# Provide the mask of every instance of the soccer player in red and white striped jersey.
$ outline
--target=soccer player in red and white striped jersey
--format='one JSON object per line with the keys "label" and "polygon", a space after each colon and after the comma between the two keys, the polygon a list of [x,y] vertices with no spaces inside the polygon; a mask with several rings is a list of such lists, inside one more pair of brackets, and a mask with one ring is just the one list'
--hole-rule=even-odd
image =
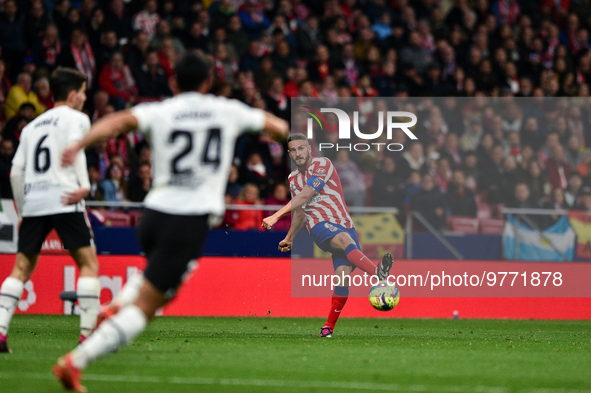
{"label": "soccer player in red and white striped jersey", "polygon": [[335,275],[348,277],[343,286],[335,287],[332,299],[332,305],[327,321],[322,328],[319,337],[331,337],[336,323],[347,300],[349,291],[350,274],[357,267],[372,275],[377,275],[381,281],[388,276],[392,263],[392,257],[390,253],[385,254],[381,262],[377,265],[361,252],[354,225],[346,205],[338,173],[329,159],[321,157],[312,157],[309,143],[305,134],[297,133],[289,137],[289,153],[297,168],[288,176],[292,199],[285,207],[263,221],[263,226],[269,230],[279,218],[293,211],[291,227],[285,239],[279,243],[279,249],[283,252],[291,250],[292,241],[305,222],[310,235],[319,248],[332,254]]}

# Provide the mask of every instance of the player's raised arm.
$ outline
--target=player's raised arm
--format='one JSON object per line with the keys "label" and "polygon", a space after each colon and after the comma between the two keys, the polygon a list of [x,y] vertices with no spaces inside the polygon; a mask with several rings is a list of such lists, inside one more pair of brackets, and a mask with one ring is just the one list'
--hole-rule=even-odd
{"label": "player's raised arm", "polygon": [[264,128],[263,131],[267,132],[272,138],[279,141],[286,139],[289,133],[289,124],[284,120],[268,112],[265,112]]}
{"label": "player's raised arm", "polygon": [[76,159],[76,155],[80,150],[92,145],[102,140],[117,136],[119,134],[128,132],[138,127],[138,120],[130,111],[126,110],[107,115],[95,123],[88,134],[81,140],[70,145],[63,151],[62,158],[62,165],[65,166],[73,165]]}
{"label": "player's raised arm", "polygon": [[263,221],[262,225],[265,229],[269,230],[275,225],[277,221],[286,215],[291,213],[291,201],[289,201],[286,205],[272,215],[263,219]]}

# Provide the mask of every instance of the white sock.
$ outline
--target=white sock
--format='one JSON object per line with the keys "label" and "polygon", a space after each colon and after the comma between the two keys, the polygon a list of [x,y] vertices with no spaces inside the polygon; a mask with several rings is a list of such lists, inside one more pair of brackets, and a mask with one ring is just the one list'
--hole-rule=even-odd
{"label": "white sock", "polygon": [[139,294],[140,289],[143,283],[144,279],[143,273],[139,272],[132,276],[131,276],[124,286],[115,300],[121,307],[124,307],[131,304],[135,302]]}
{"label": "white sock", "polygon": [[11,277],[7,277],[0,288],[0,335],[6,337],[8,333],[8,328],[13,314],[16,308],[17,302],[19,301],[23,291],[24,284],[21,280]]}
{"label": "white sock", "polygon": [[74,366],[80,369],[84,369],[88,363],[110,352],[114,351],[123,345],[131,341],[141,333],[145,328],[148,322],[146,317],[142,310],[134,305],[128,305],[110,319],[104,321],[95,332],[71,352]]}
{"label": "white sock", "polygon": [[97,318],[99,312],[100,304],[99,295],[100,297],[100,283],[97,277],[79,277],[77,283],[77,292],[80,314],[80,327],[81,335],[85,337],[89,336],[92,331],[96,326]]}

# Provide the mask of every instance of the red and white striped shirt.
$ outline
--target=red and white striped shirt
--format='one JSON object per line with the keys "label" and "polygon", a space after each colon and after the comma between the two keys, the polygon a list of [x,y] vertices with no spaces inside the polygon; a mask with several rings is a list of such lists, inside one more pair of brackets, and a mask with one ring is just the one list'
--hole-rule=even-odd
{"label": "red and white striped shirt", "polygon": [[306,171],[302,173],[297,168],[288,176],[292,198],[301,192],[310,178],[314,176],[326,184],[303,206],[306,220],[306,225],[309,231],[317,224],[321,222],[327,222],[340,225],[348,229],[354,228],[354,226],[345,202],[340,180],[336,170],[329,159],[321,157],[315,157]]}

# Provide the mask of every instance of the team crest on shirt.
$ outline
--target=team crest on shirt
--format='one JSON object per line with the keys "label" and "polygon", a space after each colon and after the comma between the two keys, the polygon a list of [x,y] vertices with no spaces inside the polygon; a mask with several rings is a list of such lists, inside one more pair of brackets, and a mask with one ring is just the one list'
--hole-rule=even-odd
{"label": "team crest on shirt", "polygon": [[337,228],[331,224],[329,223],[325,223],[324,225],[328,230],[332,232],[335,232],[339,229]]}
{"label": "team crest on shirt", "polygon": [[319,179],[315,179],[313,182],[313,188],[316,188],[321,186],[322,182],[323,181]]}

